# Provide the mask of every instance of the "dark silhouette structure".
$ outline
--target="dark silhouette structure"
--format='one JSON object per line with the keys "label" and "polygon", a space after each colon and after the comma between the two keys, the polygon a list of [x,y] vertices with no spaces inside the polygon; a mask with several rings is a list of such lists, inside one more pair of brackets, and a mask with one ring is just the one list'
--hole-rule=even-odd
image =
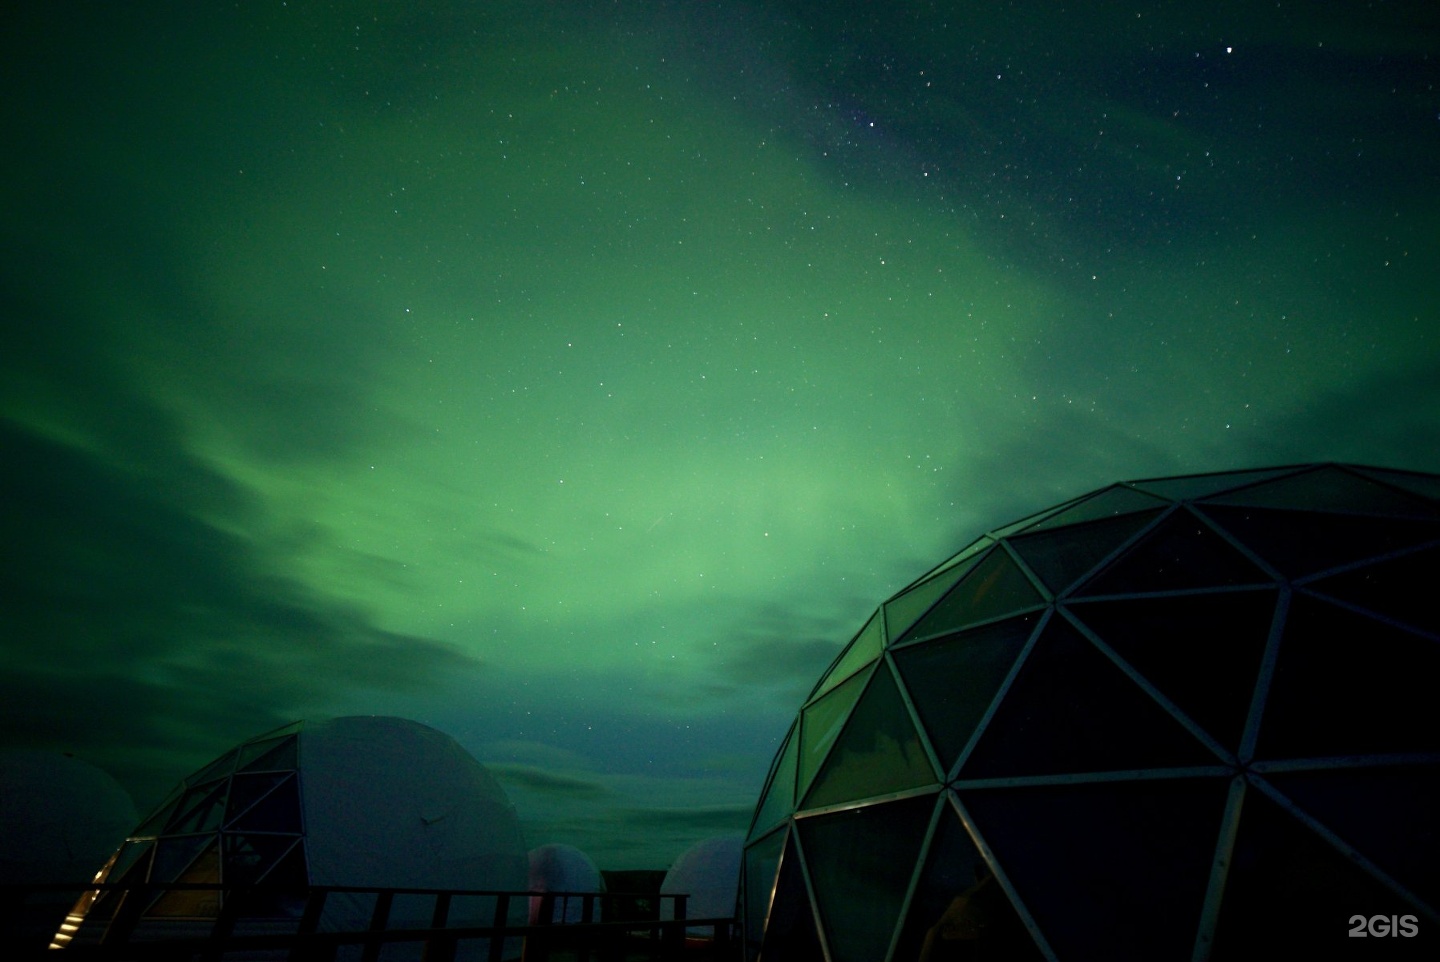
{"label": "dark silhouette structure", "polygon": [[[772,962],[871,962],[925,959],[1248,959],[1317,949],[1347,957],[1431,957],[1440,927],[1440,850],[1434,827],[1440,800],[1440,609],[1434,601],[1440,555],[1440,476],[1346,465],[1327,464],[1117,483],[988,533],[884,603],[819,680],[779,750],[747,836],[741,898],[748,958]],[[1389,935],[1355,938],[1353,919],[1385,915]]]}

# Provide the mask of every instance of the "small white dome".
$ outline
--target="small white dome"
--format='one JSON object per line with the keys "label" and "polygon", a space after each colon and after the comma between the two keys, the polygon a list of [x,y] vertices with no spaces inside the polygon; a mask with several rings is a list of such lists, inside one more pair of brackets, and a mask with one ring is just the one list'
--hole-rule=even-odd
{"label": "small white dome", "polygon": [[[707,838],[693,845],[675,860],[661,885],[660,894],[688,894],[686,918],[726,918],[734,916],[740,873],[743,835],[734,834]],[[673,902],[665,899],[662,903],[662,917],[673,918]]]}
{"label": "small white dome", "polygon": [[[552,843],[535,848],[529,852],[529,892],[600,893],[606,891],[602,875],[591,859],[582,851],[574,846]],[[575,923],[583,920],[583,899],[573,898],[556,902],[551,921]],[[539,918],[542,899],[533,895],[530,900],[529,920],[532,924]],[[600,905],[597,900],[592,916],[592,921],[601,921]]]}
{"label": "small white dome", "polygon": [[0,752],[0,884],[56,883],[91,880],[137,820],[136,809],[128,793],[108,773],[75,757],[52,751],[13,749]]}

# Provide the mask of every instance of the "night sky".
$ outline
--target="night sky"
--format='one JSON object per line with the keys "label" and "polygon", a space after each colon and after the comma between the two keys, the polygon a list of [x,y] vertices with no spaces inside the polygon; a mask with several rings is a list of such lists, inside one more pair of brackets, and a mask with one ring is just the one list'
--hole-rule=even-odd
{"label": "night sky", "polygon": [[806,691],[879,601],[989,527],[1118,479],[1330,459],[1440,472],[1440,15],[1434,2],[1009,3],[881,2],[249,2],[22,3],[0,34],[0,236],[0,743],[69,750],[115,773],[145,810],[174,782],[237,741],[299,717],[400,713],[452,734],[503,781],[533,844],[576,843],[606,869],[662,867],[697,838],[744,828],[773,753]]}

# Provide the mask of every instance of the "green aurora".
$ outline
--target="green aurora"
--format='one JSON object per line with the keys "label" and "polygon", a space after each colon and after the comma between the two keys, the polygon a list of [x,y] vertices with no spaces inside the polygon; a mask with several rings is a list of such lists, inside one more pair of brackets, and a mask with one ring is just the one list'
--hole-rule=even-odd
{"label": "green aurora", "polygon": [[1440,24],[1429,4],[1125,4],[1064,11],[1034,2],[998,14],[976,4],[274,2],[217,7],[175,3],[30,5],[5,32],[0,293],[0,676],[4,743],[70,750],[113,771],[145,808],[176,780],[243,737],[309,714],[401,713],[451,733],[503,780],[534,844],[577,843],[606,868],[661,867],[698,837],[744,827],[773,752],[802,696],[878,602],[985,529],[1116,479],[1327,459],[1440,471]]}

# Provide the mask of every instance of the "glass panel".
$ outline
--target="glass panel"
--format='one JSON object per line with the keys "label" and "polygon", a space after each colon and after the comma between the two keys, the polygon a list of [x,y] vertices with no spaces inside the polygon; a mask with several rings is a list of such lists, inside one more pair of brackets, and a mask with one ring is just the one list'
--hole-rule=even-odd
{"label": "glass panel", "polygon": [[839,657],[833,666],[822,679],[812,696],[817,696],[831,689],[864,666],[874,661],[879,655],[882,647],[883,637],[881,612],[877,611]]}
{"label": "glass panel", "polygon": [[1196,936],[1228,792],[1228,778],[1078,784],[962,792],[958,795],[1001,868],[1058,958],[1120,960],[1189,959]]}
{"label": "glass panel", "polygon": [[1415,521],[1396,522],[1387,519],[1233,506],[1205,505],[1196,507],[1287,577],[1297,578],[1428,541],[1440,537],[1440,524]]}
{"label": "glass panel", "polygon": [[978,555],[966,562],[914,587],[887,603],[884,607],[888,637],[893,641],[900,638],[944,594],[980,560]]}
{"label": "glass panel", "polygon": [[[172,890],[161,895],[146,912],[146,916],[201,918],[214,918],[218,916],[220,901],[219,889],[206,890]],[[213,884],[220,883],[218,845],[213,839],[211,845],[174,881],[187,884]]]}
{"label": "glass panel", "polygon": [[1212,500],[1218,503],[1263,507],[1298,508],[1313,510],[1362,513],[1415,518],[1435,518],[1440,515],[1440,509],[1427,500],[1412,496],[1375,483],[1336,466],[1325,466],[1301,474],[1217,497]]}
{"label": "glass panel", "polygon": [[1304,468],[1293,467],[1228,473],[1206,474],[1130,482],[1133,487],[1170,499],[1185,500],[1204,497],[1270,479],[1292,474]]}
{"label": "glass panel", "polygon": [[292,774],[284,777],[276,788],[231,822],[229,827],[240,830],[286,833],[300,833],[303,829],[297,777]]}
{"label": "glass panel", "polygon": [[929,570],[916,579],[916,582],[927,580],[949,570],[962,562],[967,561],[984,552],[988,547],[994,543],[994,539],[987,535],[983,535],[973,541],[940,564]]}
{"label": "glass panel", "polygon": [[239,750],[237,749],[227,753],[200,770],[185,779],[185,785],[192,787],[199,786],[227,776],[232,772]]}
{"label": "glass panel", "polygon": [[1053,618],[1041,635],[959,773],[964,779],[1137,769],[1215,764],[1218,759],[1119,669],[1065,621]]}
{"label": "glass panel", "polygon": [[1432,597],[1436,572],[1440,570],[1440,548],[1429,548],[1397,558],[1350,571],[1311,583],[1312,589],[1435,634],[1440,634],[1440,611]]}
{"label": "glass panel", "polygon": [[922,873],[910,905],[894,958],[900,960],[992,959],[1019,962],[1039,961],[1043,957],[949,803],[945,803]]}
{"label": "glass panel", "polygon": [[167,883],[178,880],[204,848],[214,843],[214,835],[202,835],[176,838],[162,838],[157,842],[151,880],[156,882]]}
{"label": "glass panel", "polygon": [[[1336,957],[1335,944],[1344,934],[1352,915],[1404,914],[1415,909],[1282,809],[1262,793],[1252,788],[1245,797],[1235,847],[1230,862],[1211,959],[1319,959]],[[1388,943],[1407,943],[1413,940],[1367,938],[1361,947],[1369,946],[1370,954],[1347,952],[1353,958],[1405,957],[1382,951]]]}
{"label": "glass panel", "polygon": [[201,833],[218,829],[223,813],[228,782],[222,781],[192,790],[182,799],[165,831],[167,835]]}
{"label": "glass panel", "polygon": [[1267,775],[1266,779],[1306,812],[1430,905],[1440,904],[1440,875],[1435,868],[1435,814],[1440,811],[1440,766],[1420,766],[1335,769]]}
{"label": "glass panel", "polygon": [[262,774],[238,774],[233,778],[227,806],[226,824],[230,823],[282,780],[293,775],[288,773],[264,773]]}
{"label": "glass panel", "polygon": [[932,794],[799,820],[797,826],[833,962],[874,962],[885,957],[936,801]]}
{"label": "glass panel", "polygon": [[131,838],[153,837],[161,833],[165,825],[174,814],[184,795],[185,789],[183,783],[173,790],[164,802],[159,805],[145,821],[130,834]]}
{"label": "glass panel", "polygon": [[775,888],[775,894],[765,928],[760,958],[764,962],[825,962],[817,928],[792,834],[786,844]]}
{"label": "glass panel", "polygon": [[995,548],[981,561],[905,635],[903,641],[950,632],[1040,603],[1044,599],[1003,549]]}
{"label": "glass panel", "polygon": [[1163,598],[1139,598],[1116,601],[1072,604],[1068,609],[1188,716],[1229,749],[1237,752],[1245,726],[1259,669],[1274,617],[1277,591],[1269,590]]}
{"label": "glass panel", "polygon": [[1363,475],[1383,481],[1429,499],[1440,500],[1440,476],[1406,471],[1355,466],[1354,470]]}
{"label": "glass panel", "polygon": [[226,832],[224,836],[224,880],[227,885],[250,885],[260,880],[288,853],[300,842],[297,836],[256,834],[250,835]]}
{"label": "glass panel", "polygon": [[775,890],[782,849],[788,833],[782,830],[774,832],[748,848],[745,853],[745,927],[747,943],[754,952],[758,952],[765,925]]}
{"label": "glass panel", "polygon": [[881,662],[805,798],[804,808],[814,808],[917,787],[936,782],[936,777],[888,666]]}
{"label": "glass panel", "polygon": [[1019,520],[1005,525],[990,532],[990,536],[995,539],[999,539],[1031,527],[1051,516],[1067,509],[1085,499],[1085,495],[1077,497],[1026,516]]}
{"label": "glass panel", "polygon": [[1382,753],[1440,751],[1440,699],[1435,698],[1435,679],[1440,676],[1440,647],[1436,643],[1299,593],[1292,602],[1259,734],[1257,757],[1273,758]]}
{"label": "glass panel", "polygon": [[1086,523],[1057,530],[1022,534],[1010,539],[1010,545],[1049,589],[1057,594],[1068,587],[1159,515],[1159,509]]}
{"label": "glass panel", "polygon": [[[149,841],[130,843],[121,848],[104,881],[120,884],[136,884],[147,880],[154,852],[154,843]],[[121,889],[111,889],[100,893],[94,900],[86,913],[86,918],[94,920],[106,920],[112,917],[124,898],[125,891]]]}
{"label": "glass panel", "polygon": [[1271,579],[1222,538],[1187,510],[1182,509],[1163,520],[1116,561],[1090,580],[1078,594],[1097,595],[1273,583]]}
{"label": "glass panel", "polygon": [[1169,505],[1166,501],[1121,485],[1115,485],[1037,524],[1026,533],[1037,532],[1089,521],[1099,520],[1142,511],[1158,512]]}
{"label": "glass panel", "polygon": [[297,736],[291,735],[277,739],[273,739],[247,746],[242,753],[239,764],[239,770],[250,772],[269,771],[289,771],[298,768]]}
{"label": "glass panel", "polygon": [[930,742],[947,773],[954,764],[1030,636],[1039,615],[1032,614],[894,651],[896,664]]}
{"label": "glass panel", "polygon": [[253,740],[241,745],[238,752],[237,769],[246,769],[251,762],[267,754],[288,739],[283,738],[262,738]]}
{"label": "glass panel", "polygon": [[794,809],[794,789],[798,748],[793,726],[778,756],[778,761],[762,802],[758,809],[751,833],[752,838],[764,833],[790,815]]}
{"label": "glass panel", "polygon": [[850,710],[862,691],[870,672],[861,671],[801,711],[801,746],[799,761],[799,785],[797,791],[803,793],[839,733]]}
{"label": "glass panel", "polygon": [[[114,862],[108,868],[105,880],[113,882],[123,881],[143,881],[148,879],[148,871],[154,846],[149,840],[124,843],[114,857]],[[131,867],[143,861],[135,873],[131,873]]]}

